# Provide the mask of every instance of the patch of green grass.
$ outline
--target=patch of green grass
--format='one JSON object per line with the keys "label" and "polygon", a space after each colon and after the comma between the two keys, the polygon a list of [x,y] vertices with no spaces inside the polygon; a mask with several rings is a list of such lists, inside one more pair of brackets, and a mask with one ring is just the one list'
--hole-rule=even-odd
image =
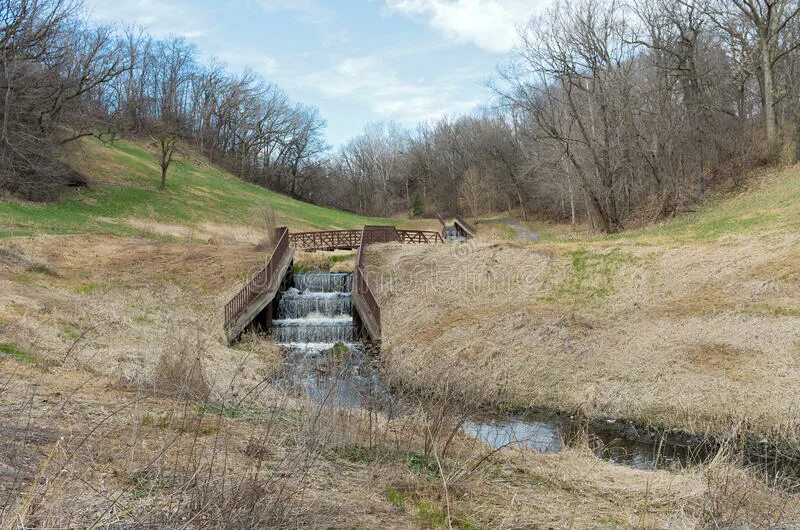
{"label": "patch of green grass", "polygon": [[514,240],[517,238],[517,234],[515,230],[510,226],[501,223],[497,223],[496,226],[498,230],[498,238],[506,240]]}
{"label": "patch of green grass", "polygon": [[623,265],[638,263],[642,259],[618,249],[608,251],[592,251],[584,249],[570,251],[570,268],[564,280],[555,288],[553,296],[540,298],[544,301],[557,301],[567,299],[575,302],[600,300],[615,292],[617,288],[615,281],[616,274]]}
{"label": "patch of green grass", "polygon": [[313,265],[307,264],[294,264],[292,271],[295,274],[311,274],[318,273],[322,272],[319,267]]}
{"label": "patch of green grass", "polygon": [[175,488],[181,485],[181,481],[176,478],[166,479],[162,477],[158,477],[154,472],[146,471],[137,474],[134,478],[134,487],[130,490],[134,498],[140,499],[158,494]]}
{"label": "patch of green grass", "polygon": [[406,459],[409,469],[418,474],[425,474],[430,479],[435,479],[438,473],[438,468],[434,459],[429,456],[417,453],[407,453]]}
{"label": "patch of green grass", "polygon": [[312,229],[359,228],[365,224],[387,224],[387,219],[367,217],[306,203],[245,182],[217,167],[188,160],[177,160],[170,166],[166,190],[157,189],[160,175],[155,154],[136,142],[120,141],[110,148],[93,139],[87,139],[81,144],[84,169],[94,178],[110,182],[68,192],[59,202],[43,204],[0,202],[0,237],[42,234],[66,234],[89,233],[120,235],[136,235],[147,234],[146,230],[133,227],[125,222],[126,217],[167,224],[176,224],[192,227],[204,222],[262,227],[260,211],[265,207],[273,208],[278,223],[294,229]]}
{"label": "patch of green grass", "polygon": [[142,426],[149,426],[156,427],[160,429],[166,429],[170,427],[173,419],[171,414],[165,414],[153,416],[147,412],[142,418],[141,423]]}
{"label": "patch of green grass", "polygon": [[339,452],[340,456],[351,462],[363,464],[369,464],[377,460],[381,455],[380,451],[361,446],[349,446]]}
{"label": "patch of green grass", "polygon": [[329,260],[332,264],[345,262],[350,261],[355,259],[355,254],[334,254],[328,257]]}
{"label": "patch of green grass", "polygon": [[12,273],[9,277],[12,282],[22,285],[31,286],[39,286],[42,280],[41,276],[25,271],[20,272],[16,272]]}
{"label": "patch of green grass", "polygon": [[440,504],[435,502],[423,500],[416,501],[417,519],[425,528],[447,528],[451,526],[460,530],[474,530],[479,528],[465,517],[451,512],[450,525],[448,525],[447,516],[446,512]]}
{"label": "patch of green grass", "polygon": [[93,282],[87,282],[81,284],[75,285],[71,287],[71,290],[77,294],[82,295],[90,295],[97,291],[101,288],[100,284]]}
{"label": "patch of green grass", "polygon": [[397,507],[402,507],[406,504],[407,497],[405,493],[393,488],[389,488],[386,492],[386,497],[389,503]]}
{"label": "patch of green grass", "polygon": [[355,463],[368,464],[378,461],[398,463],[403,463],[412,471],[418,474],[425,475],[428,480],[436,480],[438,476],[438,468],[434,459],[419,453],[403,451],[392,451],[380,448],[373,448],[357,445],[350,445],[343,448],[337,449],[336,452],[339,456],[347,460]]}
{"label": "patch of green grass", "polygon": [[205,414],[210,414],[219,415],[234,419],[241,418],[254,418],[263,416],[269,412],[268,410],[249,406],[236,405],[226,404],[211,403],[199,405],[199,412]]}
{"label": "patch of green grass", "polygon": [[767,314],[779,317],[800,317],[800,308],[782,307],[774,306],[766,304],[762,304],[753,307],[754,312],[758,314]]}
{"label": "patch of green grass", "polygon": [[438,503],[422,500],[416,502],[417,515],[419,522],[427,528],[448,528],[446,513]]}
{"label": "patch of green grass", "polygon": [[18,344],[10,342],[5,343],[0,343],[0,353],[4,354],[18,361],[33,364],[38,364],[38,358],[23,349]]}

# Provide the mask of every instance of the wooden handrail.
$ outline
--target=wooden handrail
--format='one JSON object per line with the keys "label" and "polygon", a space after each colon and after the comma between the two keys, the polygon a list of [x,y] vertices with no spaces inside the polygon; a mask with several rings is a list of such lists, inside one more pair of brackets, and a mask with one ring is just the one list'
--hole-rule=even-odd
{"label": "wooden handrail", "polygon": [[289,237],[291,242],[297,249],[313,251],[314,250],[353,249],[360,246],[361,230],[330,230],[328,231],[303,232],[291,233]]}
{"label": "wooden handrail", "polygon": [[[365,230],[330,230],[328,231],[302,232],[288,234],[290,241],[298,250],[328,250],[339,249],[348,250],[360,247]],[[388,225],[366,226],[368,237],[372,239],[367,243],[386,242],[419,243],[444,243],[440,233],[434,231],[416,230],[397,230],[394,226]]]}
{"label": "wooden handrail", "polygon": [[360,298],[366,305],[370,315],[361,315],[362,319],[372,317],[377,328],[377,336],[372,336],[372,340],[380,340],[381,328],[381,311],[367,280],[366,274],[364,269],[365,263],[366,250],[371,243],[402,242],[402,237],[399,231],[393,226],[364,226],[361,236],[361,243],[357,254],[352,291],[354,300],[357,304]]}
{"label": "wooden handrail", "polygon": [[402,243],[417,243],[422,244],[441,243],[445,242],[441,233],[435,231],[413,230],[397,230]]}
{"label": "wooden handrail", "polygon": [[453,219],[464,228],[464,229],[470,236],[475,237],[476,233],[474,227],[467,222],[464,218],[459,215],[453,215]]}
{"label": "wooden handrail", "polygon": [[289,233],[286,227],[275,228],[277,243],[270,256],[261,269],[251,276],[242,288],[225,306],[225,326],[227,330],[236,318],[247,308],[249,304],[271,284],[273,275],[282,259],[289,248]]}

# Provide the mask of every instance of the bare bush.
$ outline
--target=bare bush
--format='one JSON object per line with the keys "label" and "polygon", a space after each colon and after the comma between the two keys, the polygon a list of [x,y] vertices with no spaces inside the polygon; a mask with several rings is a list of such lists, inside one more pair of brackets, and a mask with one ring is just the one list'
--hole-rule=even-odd
{"label": "bare bush", "polygon": [[204,348],[198,337],[196,342],[181,340],[163,352],[159,358],[153,379],[153,388],[156,394],[202,401],[207,400],[210,396],[211,387],[204,372],[202,358]]}
{"label": "bare bush", "polygon": [[271,250],[277,244],[276,235],[276,230],[278,227],[277,217],[273,209],[268,206],[264,206],[259,211],[259,218],[264,235],[256,245],[256,250],[263,251]]}

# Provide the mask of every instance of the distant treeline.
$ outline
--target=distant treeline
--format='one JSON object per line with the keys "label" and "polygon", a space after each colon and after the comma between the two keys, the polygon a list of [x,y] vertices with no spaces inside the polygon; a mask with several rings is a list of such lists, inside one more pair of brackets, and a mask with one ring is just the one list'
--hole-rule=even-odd
{"label": "distant treeline", "polygon": [[556,221],[588,221],[609,233],[638,222],[669,216],[703,198],[708,188],[739,183],[750,168],[777,161],[787,145],[797,145],[794,155],[800,156],[800,0],[580,0],[558,3],[521,29],[521,44],[511,60],[501,66],[493,87],[497,96],[479,113],[421,124],[409,131],[392,124],[374,124],[333,154],[324,141],[324,122],[315,108],[291,102],[282,90],[251,73],[234,75],[215,62],[202,64],[194,47],[178,37],[158,41],[139,29],[98,26],[87,23],[73,0],[0,0],[0,188],[25,198],[50,199],[65,185],[82,181],[59,161],[59,146],[89,134],[109,138],[121,133],[161,138],[182,138],[241,178],[295,196],[365,214],[386,215],[401,211],[481,214],[502,209]]}
{"label": "distant treeline", "polygon": [[793,145],[793,156],[800,157],[800,2],[794,0],[579,0],[559,3],[521,30],[521,45],[510,62],[501,67],[495,83],[496,103],[490,110],[454,119],[445,118],[405,133],[392,126],[372,126],[344,147],[332,161],[330,189],[318,196],[335,198],[334,204],[363,213],[380,214],[418,208],[475,215],[501,210],[516,210],[519,214],[561,221],[587,220],[608,233],[639,222],[668,216],[702,198],[710,186],[738,184],[750,168],[777,161],[784,146]]}

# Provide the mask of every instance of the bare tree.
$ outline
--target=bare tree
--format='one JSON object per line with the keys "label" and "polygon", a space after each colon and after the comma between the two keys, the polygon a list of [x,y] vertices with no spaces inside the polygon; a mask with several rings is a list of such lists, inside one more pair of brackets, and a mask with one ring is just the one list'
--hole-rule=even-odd
{"label": "bare tree", "polygon": [[771,147],[775,145],[777,133],[776,108],[776,78],[775,71],[777,63],[800,46],[800,42],[783,42],[782,38],[787,26],[800,14],[800,4],[795,0],[728,0],[728,2],[720,2],[714,11],[714,16],[719,26],[750,50],[760,60],[754,66],[758,77],[762,100],[762,111],[767,140]]}
{"label": "bare tree", "polygon": [[174,131],[165,130],[157,136],[156,140],[159,147],[159,163],[161,170],[161,176],[159,189],[164,190],[166,187],[167,173],[177,149],[179,138],[178,134]]}

